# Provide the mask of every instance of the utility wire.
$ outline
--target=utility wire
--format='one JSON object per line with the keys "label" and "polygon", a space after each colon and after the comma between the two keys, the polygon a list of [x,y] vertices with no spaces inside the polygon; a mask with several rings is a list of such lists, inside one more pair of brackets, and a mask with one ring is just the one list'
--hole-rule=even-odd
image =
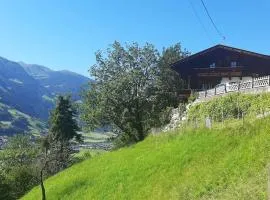
{"label": "utility wire", "polygon": [[213,20],[211,16],[210,15],[210,14],[203,0],[201,0],[201,2],[210,20],[215,29],[222,39],[225,40],[226,38],[219,30]]}
{"label": "utility wire", "polygon": [[206,35],[210,42],[214,44],[214,43],[208,32],[201,19],[197,12],[193,3],[192,4],[192,0],[189,0],[189,2],[195,16],[203,29]]}

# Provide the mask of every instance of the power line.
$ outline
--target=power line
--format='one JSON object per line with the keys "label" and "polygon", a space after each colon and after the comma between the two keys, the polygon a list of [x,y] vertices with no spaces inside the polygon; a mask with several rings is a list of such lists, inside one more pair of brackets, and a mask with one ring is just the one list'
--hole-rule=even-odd
{"label": "power line", "polygon": [[203,0],[201,0],[201,2],[210,20],[215,29],[222,39],[225,40],[226,39],[224,35],[220,32],[213,20],[212,17],[211,17],[209,12]]}
{"label": "power line", "polygon": [[189,2],[195,16],[203,29],[207,37],[211,43],[214,43],[208,32],[201,19],[200,18],[200,17],[197,12],[193,3],[192,4],[192,0],[189,0]]}

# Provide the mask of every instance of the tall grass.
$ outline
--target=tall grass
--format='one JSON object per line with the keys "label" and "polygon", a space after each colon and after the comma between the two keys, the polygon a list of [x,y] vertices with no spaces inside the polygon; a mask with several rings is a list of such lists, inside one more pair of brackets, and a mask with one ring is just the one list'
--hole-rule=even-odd
{"label": "tall grass", "polygon": [[196,104],[190,108],[189,113],[188,111],[188,116],[190,120],[202,120],[206,118],[204,117],[209,117],[215,121],[220,122],[227,119],[238,119],[244,117],[252,119],[258,115],[263,115],[270,111],[270,93],[252,94],[232,93],[232,94],[221,97],[214,98],[210,101],[199,103],[201,104]]}
{"label": "tall grass", "polygon": [[[64,171],[46,180],[45,185],[47,192],[48,199],[98,199],[102,200],[107,199],[153,199],[157,200],[172,199],[246,199],[250,200],[266,199],[267,195],[267,184],[268,176],[267,171],[267,166],[270,160],[270,118],[256,120],[251,123],[246,122],[243,127],[242,123],[236,123],[232,126],[210,130],[205,128],[193,129],[189,128],[181,131],[149,136],[146,140],[133,146],[98,156],[75,165]],[[41,199],[41,193],[37,186],[22,199]]]}

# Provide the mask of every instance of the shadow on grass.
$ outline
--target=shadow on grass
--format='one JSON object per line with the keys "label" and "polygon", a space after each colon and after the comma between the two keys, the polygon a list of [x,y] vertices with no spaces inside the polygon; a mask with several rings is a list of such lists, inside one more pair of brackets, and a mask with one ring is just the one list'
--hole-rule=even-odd
{"label": "shadow on grass", "polygon": [[87,188],[92,186],[90,185],[93,185],[93,183],[86,180],[77,180],[79,181],[74,181],[74,182],[67,185],[64,190],[61,191],[61,195],[64,196],[68,196],[72,194],[73,193],[74,193],[79,189],[83,188],[83,187]]}

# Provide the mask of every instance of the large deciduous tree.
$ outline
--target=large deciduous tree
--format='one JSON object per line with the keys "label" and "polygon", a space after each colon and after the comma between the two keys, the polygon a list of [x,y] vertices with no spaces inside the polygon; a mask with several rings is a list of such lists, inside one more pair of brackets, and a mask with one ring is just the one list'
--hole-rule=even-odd
{"label": "large deciduous tree", "polygon": [[159,96],[163,98],[163,102],[167,105],[178,106],[179,102],[179,98],[178,100],[179,95],[183,89],[184,85],[184,83],[180,76],[176,71],[172,70],[171,65],[176,62],[184,58],[189,55],[189,52],[181,47],[180,43],[178,43],[174,45],[167,48],[163,48],[161,55],[159,59],[159,64],[158,64],[160,72],[158,77],[156,78],[159,82],[159,92],[162,94]]}
{"label": "large deciduous tree", "polygon": [[99,127],[105,125],[109,125],[115,128],[120,134],[120,139],[124,144],[136,142],[143,140],[152,127],[160,125],[160,116],[166,107],[177,105],[177,93],[182,86],[182,82],[171,70],[169,64],[183,57],[184,55],[179,44],[169,49],[164,49],[161,56],[154,46],[148,43],[141,47],[136,43],[129,44],[124,47],[118,42],[114,42],[111,46],[105,53],[100,51],[96,53],[96,64],[90,68],[90,75],[95,78],[95,81],[90,83],[90,89],[84,92],[84,102],[82,106],[82,117],[88,127],[93,128]]}

